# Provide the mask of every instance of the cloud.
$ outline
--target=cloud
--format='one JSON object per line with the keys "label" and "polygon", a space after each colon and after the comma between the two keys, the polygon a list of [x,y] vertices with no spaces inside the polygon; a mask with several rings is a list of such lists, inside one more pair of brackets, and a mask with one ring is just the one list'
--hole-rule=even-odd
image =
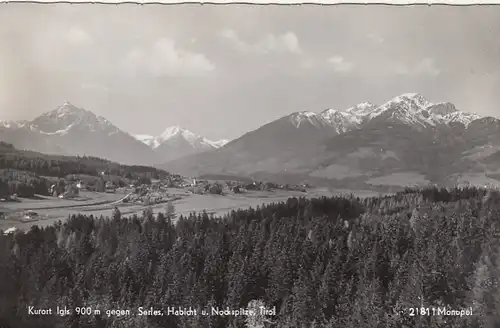
{"label": "cloud", "polygon": [[226,29],[221,32],[221,36],[231,42],[235,47],[237,49],[242,52],[249,53],[266,54],[276,52],[287,52],[295,54],[302,54],[303,52],[300,46],[297,36],[292,32],[287,32],[281,35],[267,34],[255,43],[250,43],[242,40],[234,30]]}
{"label": "cloud", "polygon": [[394,69],[395,73],[402,75],[406,75],[415,77],[418,76],[437,76],[440,72],[435,63],[433,59],[429,58],[425,58],[413,66],[403,64],[397,65]]}
{"label": "cloud", "polygon": [[303,60],[300,64],[300,67],[304,69],[310,69],[314,67],[315,66],[315,62],[311,59],[305,59],[307,60]]}
{"label": "cloud", "polygon": [[69,43],[75,45],[87,45],[92,43],[93,42],[93,38],[84,30],[78,27],[72,27],[63,34],[63,38]]}
{"label": "cloud", "polygon": [[371,33],[367,35],[367,38],[372,42],[376,44],[381,44],[386,40],[383,37],[378,34],[374,33]]}
{"label": "cloud", "polygon": [[355,68],[355,64],[352,62],[347,61],[341,56],[333,56],[329,58],[328,57],[327,61],[330,65],[331,64],[336,72],[347,72],[352,70]]}
{"label": "cloud", "polygon": [[179,48],[172,39],[163,38],[157,41],[153,46],[146,50],[138,49],[131,51],[125,59],[124,63],[129,72],[135,74],[146,71],[154,76],[191,76],[206,73],[214,70],[215,66],[204,54],[192,52]]}

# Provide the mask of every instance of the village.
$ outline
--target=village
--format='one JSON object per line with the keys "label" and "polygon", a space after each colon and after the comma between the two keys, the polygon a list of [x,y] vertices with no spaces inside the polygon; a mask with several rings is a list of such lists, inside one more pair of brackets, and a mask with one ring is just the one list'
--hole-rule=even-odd
{"label": "village", "polygon": [[73,199],[80,196],[80,191],[87,191],[113,193],[127,191],[131,194],[122,200],[124,203],[133,202],[138,202],[152,204],[156,204],[162,202],[168,190],[172,188],[179,189],[183,189],[190,193],[202,195],[203,194],[227,195],[232,193],[237,194],[245,193],[251,191],[258,191],[289,190],[305,192],[311,187],[305,184],[301,185],[281,185],[269,182],[259,182],[245,183],[231,180],[219,181],[191,178],[186,178],[178,176],[173,176],[164,180],[154,180],[149,184],[141,184],[133,183],[126,186],[120,186],[111,181],[99,180],[96,185],[90,186],[81,180],[73,181],[60,180],[58,184],[52,184],[50,188],[50,194],[61,199]]}
{"label": "village", "polygon": [[[168,179],[161,181],[154,181],[149,185],[144,184],[140,186],[133,187],[133,192],[123,199],[123,203],[141,203],[145,205],[149,205],[158,204],[179,199],[179,197],[172,198],[172,189],[181,189],[188,193],[200,195],[206,194],[223,196],[233,194],[244,194],[253,191],[266,191],[270,192],[274,190],[291,190],[295,191],[306,192],[309,186],[305,185],[298,186],[278,185],[273,183],[255,182],[246,184],[238,181],[233,181],[227,180],[223,181],[219,180],[218,181],[192,178],[178,178],[176,179]],[[111,192],[115,186],[106,185],[106,192]]]}
{"label": "village", "polygon": [[122,213],[139,213],[148,208],[153,208],[160,212],[165,203],[180,201],[184,212],[208,210],[213,212],[214,208],[220,211],[236,206],[256,204],[261,201],[267,201],[277,197],[285,199],[292,193],[296,195],[305,193],[311,187],[307,185],[281,185],[268,182],[245,182],[229,180],[212,180],[172,175],[162,180],[131,180],[103,175],[99,177],[93,177],[74,175],[68,176],[63,179],[53,180],[49,190],[50,196],[41,196],[37,195],[34,199],[22,198],[15,195],[1,202],[0,215],[0,229],[7,233],[11,233],[19,227],[26,227],[36,224],[47,223],[59,219],[65,219],[71,214],[83,212],[96,215],[110,216],[114,208],[119,208]]}

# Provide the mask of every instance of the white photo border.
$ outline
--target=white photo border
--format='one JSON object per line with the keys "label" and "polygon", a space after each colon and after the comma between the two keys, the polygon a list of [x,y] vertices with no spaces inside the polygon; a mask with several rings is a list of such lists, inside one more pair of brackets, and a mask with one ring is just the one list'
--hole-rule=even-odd
{"label": "white photo border", "polygon": [[36,0],[32,1],[22,0],[0,0],[2,4],[13,3],[53,4],[57,3],[76,4],[140,4],[194,4],[219,5],[241,4],[254,5],[342,5],[394,5],[443,5],[464,6],[487,5],[500,5],[500,0],[430,0],[426,1],[404,0],[392,0],[388,1],[372,0],[357,1],[355,0],[317,0],[313,1],[309,0],[304,2],[293,0],[279,0],[267,1],[263,0],[243,1],[220,0],[202,1],[159,0],[142,0],[130,1],[108,0],[93,1],[85,0],[58,1],[56,0]]}

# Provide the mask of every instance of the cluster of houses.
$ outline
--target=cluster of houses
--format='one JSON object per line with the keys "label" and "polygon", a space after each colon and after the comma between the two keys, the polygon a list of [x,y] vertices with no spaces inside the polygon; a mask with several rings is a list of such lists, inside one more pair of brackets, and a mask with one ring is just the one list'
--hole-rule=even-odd
{"label": "cluster of houses", "polygon": [[230,189],[236,193],[248,191],[258,191],[258,190],[262,191],[285,190],[292,190],[297,191],[306,192],[310,186],[306,184],[296,185],[285,184],[285,185],[268,182],[256,182],[248,183],[230,182],[226,182]]}
{"label": "cluster of houses", "polygon": [[197,187],[201,187],[209,183],[205,180],[193,178],[187,179],[179,176],[170,176],[166,179],[161,181],[150,186],[144,185],[138,187],[141,188],[150,188],[156,191],[165,191],[169,188],[178,188]]}
{"label": "cluster of houses", "polygon": [[306,184],[298,185],[282,185],[269,182],[259,182],[245,183],[237,181],[227,181],[219,182],[193,179],[193,182],[187,186],[191,192],[196,193],[226,194],[231,192],[236,193],[242,193],[250,191],[269,191],[281,189],[284,190],[291,190],[305,192],[310,186]]}
{"label": "cluster of houses", "polygon": [[50,190],[51,191],[49,191],[52,196],[57,197],[64,199],[74,198],[79,196],[79,193],[80,189],[77,184],[69,183],[71,184],[55,184],[51,185]]}
{"label": "cluster of houses", "polygon": [[[269,182],[259,182],[245,183],[238,181],[216,181],[194,178],[185,178],[172,176],[164,180],[148,185],[144,184],[140,186],[131,185],[129,186],[135,188],[134,192],[123,200],[125,202],[147,204],[157,204],[172,200],[173,195],[169,195],[168,188],[177,188],[184,189],[189,192],[195,194],[209,194],[224,195],[232,193],[244,193],[250,191],[255,191],[259,190],[270,191],[280,189],[301,191],[305,193],[309,185],[280,185]],[[106,189],[108,192],[108,187],[113,188],[107,185]]]}
{"label": "cluster of houses", "polygon": [[186,182],[184,178],[182,176],[178,175],[169,175],[168,177],[164,179],[161,183],[161,185],[167,188],[181,188],[186,186]]}
{"label": "cluster of houses", "polygon": [[111,181],[99,180],[96,185],[88,186],[82,181],[52,184],[49,191],[52,196],[61,198],[62,199],[68,199],[78,197],[81,191],[86,190],[99,192],[103,192],[112,193],[116,192],[117,186]]}

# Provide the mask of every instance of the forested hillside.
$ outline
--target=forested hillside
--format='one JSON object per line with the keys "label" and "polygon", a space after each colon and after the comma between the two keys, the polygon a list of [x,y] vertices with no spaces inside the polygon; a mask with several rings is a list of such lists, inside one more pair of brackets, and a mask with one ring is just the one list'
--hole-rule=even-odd
{"label": "forested hillside", "polygon": [[89,157],[48,155],[35,152],[18,150],[10,144],[0,141],[0,198],[15,194],[21,197],[32,197],[36,194],[43,195],[48,195],[50,186],[54,181],[46,177],[62,178],[71,181],[83,180],[89,185],[95,185],[99,179],[112,181],[121,187],[135,181],[142,183],[151,183],[151,179],[163,179],[171,175],[167,172],[152,167],[123,165],[95,157]]}
{"label": "forested hillside", "polygon": [[[499,249],[499,234],[500,195],[499,191],[468,188],[448,190],[409,190],[390,197],[361,199],[350,196],[307,200],[291,198],[286,202],[233,212],[222,218],[210,218],[205,214],[175,218],[173,206],[156,218],[147,210],[142,217],[123,218],[117,210],[112,218],[73,216],[66,223],[42,229],[34,226],[28,233],[0,236],[0,328],[87,327],[298,327],[347,328],[374,327],[496,327],[500,324]],[[258,316],[211,315],[183,316],[167,315],[169,306],[211,311],[211,307],[237,309],[263,304],[269,309],[276,307],[276,315]],[[72,315],[28,315],[28,306],[43,309],[68,306]],[[431,315],[446,306],[448,310],[473,310],[470,316]],[[164,316],[138,316],[138,307],[163,311]],[[409,316],[417,306],[427,308],[430,315]],[[92,307],[92,315],[76,315],[75,307]],[[129,315],[115,316],[105,310],[131,310]],[[95,315],[95,309],[100,309],[102,315]]]}
{"label": "forested hillside", "polygon": [[19,150],[15,148],[10,144],[0,141],[0,169],[7,168],[28,171],[44,176],[63,177],[70,174],[81,174],[97,176],[103,173],[107,175],[114,175],[134,179],[142,176],[146,176],[152,179],[157,179],[164,178],[170,174],[166,171],[147,166],[131,165],[124,165],[96,157],[86,156],[68,156],[48,155],[36,152]]}

